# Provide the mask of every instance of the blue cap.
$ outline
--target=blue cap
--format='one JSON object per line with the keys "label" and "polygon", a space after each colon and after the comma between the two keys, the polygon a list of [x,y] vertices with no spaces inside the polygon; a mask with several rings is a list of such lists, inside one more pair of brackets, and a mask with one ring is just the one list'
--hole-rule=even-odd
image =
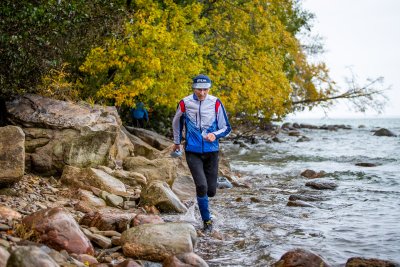
{"label": "blue cap", "polygon": [[193,82],[192,87],[194,89],[207,89],[211,88],[211,81],[209,77],[205,75],[201,74],[193,78]]}

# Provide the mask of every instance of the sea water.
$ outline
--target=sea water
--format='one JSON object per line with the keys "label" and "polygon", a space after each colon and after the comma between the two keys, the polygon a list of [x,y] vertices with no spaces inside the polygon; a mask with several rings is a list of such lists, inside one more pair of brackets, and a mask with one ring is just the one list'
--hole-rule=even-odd
{"label": "sea water", "polygon": [[[386,128],[400,136],[400,119],[330,120],[299,120],[295,122],[312,124],[319,126],[324,125],[343,124],[351,126],[350,130],[341,129],[334,131],[311,129],[300,129],[301,133],[312,140],[308,142],[296,142],[298,138],[282,134],[277,136],[285,142],[279,143],[268,143],[261,140],[256,144],[241,147],[230,142],[222,143],[222,149],[229,160],[233,170],[239,172],[243,179],[252,185],[251,188],[236,188],[220,190],[211,202],[217,229],[224,235],[224,241],[212,238],[200,243],[198,252],[212,266],[269,266],[290,249],[301,248],[310,250],[320,255],[332,266],[343,266],[349,257],[378,258],[400,262],[400,137],[375,137],[372,131],[380,127]],[[334,182],[339,186],[334,190],[316,190],[304,185],[310,180],[299,174],[306,169],[327,172],[326,176],[316,180]],[[308,202],[315,207],[287,207],[288,197],[293,194],[317,196],[320,201]],[[376,167],[359,167],[356,163],[373,163]]]}

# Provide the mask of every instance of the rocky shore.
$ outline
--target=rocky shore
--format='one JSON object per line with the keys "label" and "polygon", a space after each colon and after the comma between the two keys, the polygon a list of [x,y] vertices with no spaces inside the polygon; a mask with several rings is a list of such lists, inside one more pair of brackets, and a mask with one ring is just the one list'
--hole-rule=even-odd
{"label": "rocky shore", "polygon": [[[113,266],[117,267],[140,266],[209,266],[198,254],[197,247],[200,242],[207,242],[207,238],[224,239],[223,233],[215,232],[206,238],[197,227],[181,218],[194,204],[194,185],[184,159],[170,157],[171,140],[147,130],[123,126],[115,108],[63,102],[34,95],[26,95],[6,104],[11,125],[0,128],[0,266]],[[272,129],[241,129],[231,136],[232,141],[244,146],[249,142],[253,144],[262,138],[271,142],[282,142],[276,135],[280,132],[307,141],[306,137],[298,130],[312,126],[286,124]],[[310,251],[298,249],[284,254],[274,266],[330,266],[321,257]],[[222,158],[220,168],[221,186],[250,187],[231,171],[228,163]],[[390,262],[368,259],[355,258],[349,260],[346,266],[397,266]],[[300,206],[309,205],[312,200],[293,194],[287,205]],[[307,185],[319,189],[334,189],[336,185],[311,182]],[[323,177],[324,173],[307,170],[303,176],[311,178]],[[326,126],[322,130],[347,129],[347,126]]]}

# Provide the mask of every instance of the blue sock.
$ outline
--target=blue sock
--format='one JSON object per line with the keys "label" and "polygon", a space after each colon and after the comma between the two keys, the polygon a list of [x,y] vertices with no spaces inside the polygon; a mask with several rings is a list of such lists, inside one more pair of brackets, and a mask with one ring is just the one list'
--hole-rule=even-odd
{"label": "blue sock", "polygon": [[207,221],[211,220],[211,215],[209,209],[209,202],[207,194],[206,196],[202,197],[197,197],[197,200],[201,216],[203,221]]}

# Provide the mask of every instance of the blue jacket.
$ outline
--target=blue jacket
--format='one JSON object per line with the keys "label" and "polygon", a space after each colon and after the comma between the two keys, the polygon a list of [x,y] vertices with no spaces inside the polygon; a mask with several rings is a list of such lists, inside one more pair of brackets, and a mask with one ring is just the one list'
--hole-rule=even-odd
{"label": "blue jacket", "polygon": [[144,108],[144,104],[141,102],[139,102],[136,106],[135,108],[131,109],[131,117],[135,119],[143,119],[148,120],[148,113],[146,109]]}
{"label": "blue jacket", "polygon": [[[219,150],[219,138],[225,137],[232,131],[224,108],[220,100],[214,96],[208,95],[206,97],[203,101],[199,101],[196,95],[193,94],[186,97],[180,101],[175,115],[173,121],[174,144],[180,144],[181,142],[184,125],[186,130],[186,143],[185,150],[190,152],[201,153],[214,152]],[[207,141],[201,136],[212,132],[216,136],[216,140],[212,142]]]}

